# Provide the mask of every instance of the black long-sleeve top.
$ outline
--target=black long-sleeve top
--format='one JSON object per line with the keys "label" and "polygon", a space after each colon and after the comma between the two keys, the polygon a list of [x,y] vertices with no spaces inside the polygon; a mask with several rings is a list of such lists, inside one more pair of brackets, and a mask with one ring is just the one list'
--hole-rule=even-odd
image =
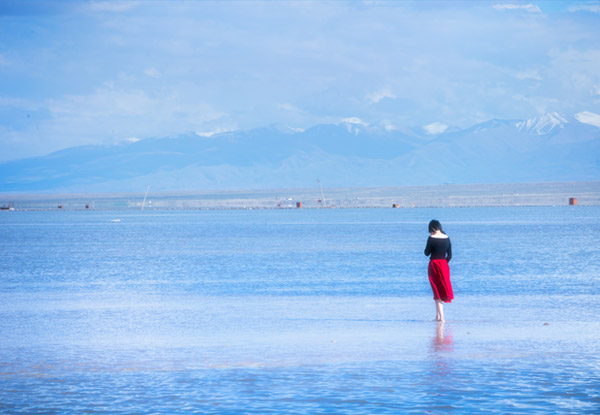
{"label": "black long-sleeve top", "polygon": [[452,250],[450,238],[434,238],[430,236],[427,241],[424,253],[427,256],[431,255],[430,259],[433,260],[441,259],[445,259],[450,262],[452,255]]}

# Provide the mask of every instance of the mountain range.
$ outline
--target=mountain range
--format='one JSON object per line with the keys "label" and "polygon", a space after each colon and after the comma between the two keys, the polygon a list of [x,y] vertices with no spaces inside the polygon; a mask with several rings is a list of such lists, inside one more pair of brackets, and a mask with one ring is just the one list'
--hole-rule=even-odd
{"label": "mountain range", "polygon": [[553,112],[527,120],[490,120],[465,129],[451,128],[435,135],[415,129],[399,130],[366,124],[354,118],[337,124],[322,124],[299,132],[275,126],[207,135],[188,133],[173,137],[151,138],[108,146],[84,146],[68,148],[45,156],[0,163],[0,192],[100,192],[141,191],[149,184],[156,191],[181,190],[222,190],[315,187],[317,178],[327,187],[355,187],[487,183],[501,183],[598,180],[600,176],[600,126]]}

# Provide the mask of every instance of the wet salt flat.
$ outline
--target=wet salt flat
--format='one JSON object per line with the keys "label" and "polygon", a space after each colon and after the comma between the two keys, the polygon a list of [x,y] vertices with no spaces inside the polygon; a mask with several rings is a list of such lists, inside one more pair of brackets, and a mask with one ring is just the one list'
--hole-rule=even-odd
{"label": "wet salt flat", "polygon": [[[600,409],[600,325],[597,314],[600,254],[588,236],[600,230],[600,207],[555,208],[387,209],[284,211],[7,212],[0,216],[2,254],[0,304],[0,413],[360,413],[598,413]],[[452,239],[455,257],[451,264],[456,301],[446,306],[446,324],[432,322],[435,313],[426,275],[427,258],[422,253],[427,235],[426,226],[431,217],[441,220]]]}

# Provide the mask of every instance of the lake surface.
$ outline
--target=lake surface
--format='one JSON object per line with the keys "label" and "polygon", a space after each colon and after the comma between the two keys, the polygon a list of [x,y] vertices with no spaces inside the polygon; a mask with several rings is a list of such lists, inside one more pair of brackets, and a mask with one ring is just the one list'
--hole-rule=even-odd
{"label": "lake surface", "polygon": [[[600,413],[600,251],[594,237],[600,233],[600,206],[530,208],[362,209],[159,211],[0,212],[0,413],[220,414],[259,413],[322,414],[427,413],[590,413]],[[454,259],[450,262],[455,300],[445,307],[447,323],[434,323],[435,309],[427,276],[427,258],[423,255],[428,221],[439,218],[453,242]]]}

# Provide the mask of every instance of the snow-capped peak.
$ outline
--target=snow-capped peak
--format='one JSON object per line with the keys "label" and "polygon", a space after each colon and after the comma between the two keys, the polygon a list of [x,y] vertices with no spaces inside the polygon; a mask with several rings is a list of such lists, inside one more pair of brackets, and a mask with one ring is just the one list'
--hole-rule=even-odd
{"label": "snow-capped peak", "polygon": [[598,127],[600,127],[600,115],[598,114],[587,111],[582,111],[584,112],[577,113],[574,117],[580,122],[586,124],[592,125]]}
{"label": "snow-capped peak", "polygon": [[435,135],[440,134],[444,132],[448,129],[447,125],[440,122],[435,122],[430,124],[429,124],[422,127],[426,134],[429,135]]}
{"label": "snow-capped peak", "polygon": [[563,128],[563,126],[569,122],[566,117],[559,113],[555,112],[550,112],[540,116],[516,123],[516,126],[519,131],[534,131],[536,134],[541,135],[547,134],[556,128]]}
{"label": "snow-capped peak", "polygon": [[340,124],[345,125],[347,131],[356,135],[362,130],[363,130],[369,126],[369,123],[363,121],[357,117],[352,117],[348,118],[342,119]]}
{"label": "snow-capped peak", "polygon": [[356,124],[361,125],[366,127],[370,124],[369,123],[362,121],[360,118],[356,117],[348,117],[350,118],[345,118],[341,120],[341,123],[350,124]]}

